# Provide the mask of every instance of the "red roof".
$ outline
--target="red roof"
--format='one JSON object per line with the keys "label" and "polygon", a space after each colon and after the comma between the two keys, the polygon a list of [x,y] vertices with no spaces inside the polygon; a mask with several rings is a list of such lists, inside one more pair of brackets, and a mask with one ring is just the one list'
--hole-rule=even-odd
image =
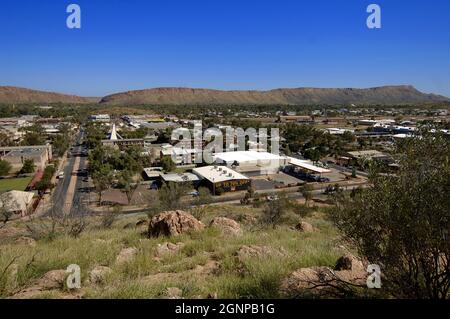
{"label": "red roof", "polygon": [[30,183],[28,185],[26,189],[28,189],[29,190],[34,188],[35,186],[43,177],[44,172],[41,170],[39,170],[34,176]]}

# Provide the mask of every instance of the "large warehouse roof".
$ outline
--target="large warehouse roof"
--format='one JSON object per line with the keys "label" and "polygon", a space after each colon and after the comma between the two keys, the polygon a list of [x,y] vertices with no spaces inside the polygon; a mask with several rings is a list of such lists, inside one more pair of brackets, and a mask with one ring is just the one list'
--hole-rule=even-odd
{"label": "large warehouse roof", "polygon": [[266,152],[246,151],[237,151],[235,152],[230,152],[218,153],[214,155],[214,158],[224,162],[231,163],[235,161],[240,162],[265,161],[274,160],[278,160],[283,161],[284,157],[274,154]]}
{"label": "large warehouse roof", "polygon": [[203,178],[208,180],[214,183],[235,180],[247,180],[247,177],[235,171],[223,166],[206,166],[204,167],[200,167],[193,169],[193,173],[198,175]]}

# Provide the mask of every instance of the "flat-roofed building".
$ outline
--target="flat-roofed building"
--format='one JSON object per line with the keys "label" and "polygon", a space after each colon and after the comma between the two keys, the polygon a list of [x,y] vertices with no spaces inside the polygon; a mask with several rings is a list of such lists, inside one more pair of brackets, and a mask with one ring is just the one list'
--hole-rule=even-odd
{"label": "flat-roofed building", "polygon": [[178,165],[195,163],[196,158],[197,154],[202,152],[202,149],[189,148],[185,148],[169,145],[171,144],[161,145],[161,158],[166,157],[171,157],[175,164]]}
{"label": "flat-roofed building", "polygon": [[311,161],[307,160],[301,160],[296,158],[290,157],[288,157],[289,161],[289,164],[293,166],[298,167],[304,170],[319,174],[328,173],[332,172],[330,170],[326,168],[320,167],[316,165]]}
{"label": "flat-roofed building", "polygon": [[110,115],[108,114],[98,114],[96,115],[92,115],[91,114],[90,119],[92,122],[109,123],[111,120]]}
{"label": "flat-roofed building", "polygon": [[200,179],[198,175],[191,173],[186,173],[176,173],[162,174],[160,175],[162,180],[162,181],[166,182],[185,183],[194,183],[200,181]]}
{"label": "flat-roofed building", "polygon": [[280,171],[280,169],[288,164],[289,160],[285,157],[266,152],[248,151],[238,151],[234,152],[230,152],[218,153],[213,156],[216,164],[224,165],[247,175],[264,175],[275,174]]}
{"label": "flat-roofed building", "polygon": [[35,166],[37,170],[43,170],[48,163],[52,160],[52,146],[49,144],[45,145],[37,146],[6,147],[0,147],[0,158],[10,163],[12,167],[11,173],[19,172],[26,160],[33,160]]}
{"label": "flat-roofed building", "polygon": [[279,122],[284,123],[312,123],[314,122],[312,117],[310,116],[292,115],[287,115],[283,116],[283,115],[279,117]]}
{"label": "flat-roofed building", "polygon": [[209,188],[215,195],[220,193],[227,192],[247,190],[251,185],[251,180],[246,176],[227,167],[223,166],[210,166],[200,167],[193,169],[193,173],[203,179],[202,184]]}
{"label": "flat-roofed building", "polygon": [[147,180],[156,180],[161,178],[161,175],[163,175],[163,168],[161,167],[148,167],[150,168],[145,168],[143,169],[144,173],[144,178]]}
{"label": "flat-roofed building", "polygon": [[355,160],[359,160],[368,161],[374,160],[386,163],[388,164],[393,162],[393,161],[392,157],[388,154],[381,152],[377,150],[365,150],[361,151],[356,151],[348,152],[346,155]]}
{"label": "flat-roofed building", "polygon": [[18,117],[4,118],[0,118],[0,126],[14,126],[21,127],[30,126],[35,121],[38,116],[36,115],[23,115],[25,116]]}
{"label": "flat-roofed building", "polygon": [[9,213],[13,214],[13,217],[21,217],[25,216],[31,212],[33,201],[34,193],[30,192],[25,192],[21,191],[13,190],[0,195],[0,208],[4,210]]}
{"label": "flat-roofed building", "polygon": [[323,131],[332,135],[342,135],[348,132],[353,134],[355,131],[350,129],[334,128],[324,128]]}

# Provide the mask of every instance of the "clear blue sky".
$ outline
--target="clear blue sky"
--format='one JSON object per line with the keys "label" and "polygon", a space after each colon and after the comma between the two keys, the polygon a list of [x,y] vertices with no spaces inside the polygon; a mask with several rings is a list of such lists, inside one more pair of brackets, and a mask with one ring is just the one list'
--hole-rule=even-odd
{"label": "clear blue sky", "polygon": [[[124,90],[166,86],[200,87],[223,89],[268,89],[282,87],[366,87],[395,84],[411,84],[424,91],[450,95],[450,0],[306,0],[278,1],[247,0],[37,0],[0,0],[0,85],[11,85],[90,96],[100,96]],[[372,2],[382,5],[382,30],[369,30],[366,26],[366,6]],[[66,26],[66,6],[71,3],[80,4],[82,11],[82,30],[69,30]]]}

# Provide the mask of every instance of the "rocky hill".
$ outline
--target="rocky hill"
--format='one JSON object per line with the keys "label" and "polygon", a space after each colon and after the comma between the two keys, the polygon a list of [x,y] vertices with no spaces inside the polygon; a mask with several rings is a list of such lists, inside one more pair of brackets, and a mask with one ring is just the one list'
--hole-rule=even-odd
{"label": "rocky hill", "polygon": [[237,90],[227,91],[208,89],[178,88],[157,88],[116,93],[102,98],[94,98],[33,90],[24,88],[0,86],[0,103],[81,103],[98,103],[116,106],[127,106],[147,104],[160,105],[278,105],[312,105],[316,104],[331,105],[359,104],[370,105],[377,104],[388,105],[450,102],[449,98],[439,95],[422,93],[412,86],[386,86],[366,89],[344,88],[306,88],[276,89],[267,91],[245,90]]}
{"label": "rocky hill", "polygon": [[231,104],[235,105],[268,104],[300,105],[323,104],[329,105],[342,104],[408,104],[450,101],[448,98],[433,94],[425,94],[410,86],[386,86],[364,89],[345,88],[341,89],[331,88],[306,88],[278,89],[267,91],[225,91],[206,89],[178,88],[157,88],[119,93],[104,97],[99,103],[115,105],[131,105],[148,104],[171,105],[197,104],[201,105],[210,104]]}
{"label": "rocky hill", "polygon": [[0,86],[0,103],[15,103],[19,104],[30,103],[94,103],[98,102],[98,98],[81,97],[79,96],[62,94],[58,93],[41,91],[28,89],[24,88],[4,86]]}
{"label": "rocky hill", "polygon": [[[97,299],[101,298],[138,299],[163,298],[174,299],[223,298],[232,299],[255,298],[259,299],[276,298],[297,298],[303,294],[311,295],[310,287],[298,280],[306,275],[318,277],[319,273],[316,269],[329,273],[336,267],[335,273],[343,278],[355,278],[360,276],[359,268],[366,275],[365,268],[358,267],[359,261],[344,257],[348,249],[336,246],[339,234],[330,223],[316,215],[299,220],[298,215],[292,213],[277,227],[262,228],[260,222],[262,208],[229,206],[228,205],[204,207],[200,221],[188,212],[178,211],[162,212],[149,219],[147,214],[114,216],[107,225],[103,216],[84,216],[85,228],[80,228],[76,234],[70,230],[81,222],[76,218],[63,222],[58,221],[53,231],[50,226],[54,220],[44,217],[26,221],[21,220],[11,221],[0,228],[0,298],[25,299]],[[67,284],[67,267],[73,264],[79,265],[82,277],[81,289],[68,289]],[[342,270],[342,258],[350,266]]]}

